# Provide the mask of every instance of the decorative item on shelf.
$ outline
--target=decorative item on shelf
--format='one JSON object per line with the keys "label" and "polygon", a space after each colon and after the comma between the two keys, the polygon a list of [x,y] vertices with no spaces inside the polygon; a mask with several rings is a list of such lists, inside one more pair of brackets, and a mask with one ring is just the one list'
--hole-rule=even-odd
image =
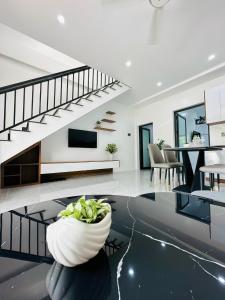
{"label": "decorative item on shelf", "polygon": [[161,139],[158,139],[158,141],[157,145],[161,151],[162,149],[163,151],[163,147],[165,143],[165,140]]}
{"label": "decorative item on shelf", "polygon": [[102,122],[98,120],[96,123],[96,127],[99,128],[101,128],[101,124]]}
{"label": "decorative item on shelf", "polygon": [[102,123],[104,123],[102,122],[110,124],[115,123],[116,123],[116,121],[112,119],[112,117],[115,113],[116,112],[108,111],[106,112],[107,116],[107,117],[102,119],[101,121],[97,121],[96,123],[96,127],[93,129],[105,131],[112,132],[116,131],[115,129],[102,127],[101,125],[100,127],[98,122]]}
{"label": "decorative item on shelf", "polygon": [[203,138],[200,137],[202,136],[194,135],[192,140],[191,145],[193,147],[201,147],[205,146],[205,139]]}
{"label": "decorative item on shelf", "polygon": [[112,143],[113,144],[107,144],[106,149],[105,149],[107,153],[108,151],[110,158],[110,160],[113,160],[114,156],[114,155],[118,150],[118,149],[117,145]]}
{"label": "decorative item on shelf", "polygon": [[206,124],[206,117],[204,116],[199,116],[199,118],[195,119],[195,124],[198,125]]}
{"label": "decorative item on shelf", "polygon": [[61,211],[59,214],[60,219],[47,227],[47,233],[46,237],[49,250],[56,261],[64,266],[71,267],[85,263],[96,255],[103,246],[109,234],[111,223],[111,206],[107,203],[103,202],[107,199],[102,199],[98,200],[94,199],[90,199],[86,200],[84,195],[80,199],[68,205],[65,210]]}

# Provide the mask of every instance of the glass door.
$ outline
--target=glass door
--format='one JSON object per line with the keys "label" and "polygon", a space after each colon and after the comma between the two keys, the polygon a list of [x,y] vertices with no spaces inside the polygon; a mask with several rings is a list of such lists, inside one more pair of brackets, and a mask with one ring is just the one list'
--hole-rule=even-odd
{"label": "glass door", "polygon": [[187,142],[187,122],[186,117],[183,116],[178,113],[176,115],[176,146],[181,147],[183,147]]}
{"label": "glass door", "polygon": [[148,149],[148,145],[151,143],[152,139],[151,129],[150,128],[146,128],[147,125],[145,125],[139,127],[139,131],[140,147],[140,168],[143,169],[147,169],[151,168],[149,153]]}

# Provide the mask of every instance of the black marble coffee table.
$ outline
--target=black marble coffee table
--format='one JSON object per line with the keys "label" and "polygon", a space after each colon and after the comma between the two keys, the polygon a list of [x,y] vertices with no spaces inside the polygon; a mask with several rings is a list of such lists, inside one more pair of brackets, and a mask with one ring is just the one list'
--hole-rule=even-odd
{"label": "black marble coffee table", "polygon": [[0,271],[0,300],[45,300],[49,299],[68,300],[110,300],[114,299],[135,300],[146,300],[151,299],[158,300],[175,299],[180,300],[191,299],[214,300],[225,299],[225,204],[184,194],[172,193],[145,194],[138,197],[107,196],[113,208],[111,231],[104,247],[97,256],[85,264],[72,268],[67,268],[55,262],[49,254],[45,241],[46,226],[56,220],[57,213],[77,197],[53,200],[26,207],[1,214],[0,221],[1,228]]}

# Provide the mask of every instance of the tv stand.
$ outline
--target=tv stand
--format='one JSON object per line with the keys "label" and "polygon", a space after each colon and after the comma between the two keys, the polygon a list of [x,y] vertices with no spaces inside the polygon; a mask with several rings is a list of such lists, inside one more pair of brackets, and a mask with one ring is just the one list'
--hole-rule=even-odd
{"label": "tv stand", "polygon": [[41,182],[45,182],[63,179],[73,176],[83,175],[100,174],[113,172],[113,169],[119,168],[120,164],[119,160],[103,160],[101,161],[78,161],[44,162],[41,163]]}

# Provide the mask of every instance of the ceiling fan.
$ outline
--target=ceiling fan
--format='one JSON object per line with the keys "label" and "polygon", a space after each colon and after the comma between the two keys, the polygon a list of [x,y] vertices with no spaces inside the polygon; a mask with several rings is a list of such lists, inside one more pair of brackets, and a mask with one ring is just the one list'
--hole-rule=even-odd
{"label": "ceiling fan", "polygon": [[154,7],[157,8],[161,8],[165,6],[170,0],[149,0],[150,4]]}
{"label": "ceiling fan", "polygon": [[151,45],[155,45],[159,43],[160,35],[161,33],[162,25],[163,9],[165,6],[171,0],[149,0],[150,5],[151,5],[155,8],[150,26],[149,37],[148,43]]}

